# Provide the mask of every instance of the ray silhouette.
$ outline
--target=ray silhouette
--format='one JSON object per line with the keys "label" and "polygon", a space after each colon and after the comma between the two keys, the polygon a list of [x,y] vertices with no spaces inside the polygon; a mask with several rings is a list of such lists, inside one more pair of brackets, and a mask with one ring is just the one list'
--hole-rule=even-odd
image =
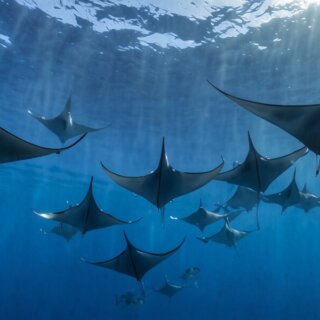
{"label": "ray silhouette", "polygon": [[107,175],[114,181],[121,186],[141,196],[150,202],[158,208],[162,209],[167,203],[173,199],[191,192],[203,186],[215,178],[223,166],[223,162],[216,168],[207,172],[193,173],[187,173],[175,170],[169,163],[165,150],[165,142],[163,138],[162,149],[159,163],[156,169],[147,175],[138,177],[132,177],[122,176],[111,171],[101,163],[102,166]]}
{"label": "ray silhouette", "polygon": [[145,297],[134,293],[134,292],[129,291],[125,293],[120,295],[121,296],[116,296],[116,305],[133,306],[143,305],[144,303]]}
{"label": "ray silhouette", "polygon": [[160,263],[168,258],[178,251],[184,243],[185,239],[176,247],[173,249],[164,253],[153,253],[144,251],[137,248],[131,243],[127,237],[126,233],[124,233],[126,243],[126,247],[120,254],[113,258],[104,261],[96,262],[90,262],[83,259],[85,262],[101,267],[113,270],[120,273],[127,275],[136,279],[140,284],[144,294],[144,289],[142,281],[143,276],[150,270]]}
{"label": "ray silhouette", "polygon": [[204,208],[201,199],[200,202],[198,209],[190,215],[183,218],[171,217],[171,219],[176,220],[181,220],[185,222],[195,226],[199,228],[202,233],[206,227],[207,226],[228,217],[228,214],[221,214],[211,211],[208,210]]}
{"label": "ray silhouette", "polygon": [[174,296],[179,292],[187,287],[186,285],[182,285],[176,284],[169,282],[168,278],[166,277],[165,283],[160,287],[154,290],[157,292],[170,298]]}
{"label": "ray silhouette", "polygon": [[249,146],[249,151],[243,163],[226,172],[219,173],[215,178],[215,180],[223,181],[252,189],[256,191],[257,206],[256,215],[258,229],[260,229],[258,216],[260,197],[260,193],[265,191],[273,181],[291,166],[297,160],[308,152],[308,148],[304,147],[289,154],[281,157],[270,159],[259,154],[255,148],[249,133],[248,132]]}
{"label": "ray silhouette", "polygon": [[275,203],[281,206],[282,210],[281,213],[285,213],[284,212],[288,207],[296,205],[300,202],[300,194],[295,178],[295,172],[294,175],[291,181],[287,187],[283,190],[280,192],[273,194],[267,195],[263,195],[262,197],[263,201],[270,203]]}
{"label": "ray silhouette", "polygon": [[309,192],[306,185],[305,185],[303,189],[299,192],[300,196],[300,198],[299,202],[295,204],[295,206],[302,209],[307,213],[312,209],[315,208],[320,207],[320,197],[316,196],[316,195]]}
{"label": "ray silhouette", "polygon": [[123,221],[116,218],[111,215],[104,212],[98,207],[94,198],[92,186],[93,186],[93,178],[91,178],[90,186],[85,197],[82,202],[65,210],[59,212],[53,213],[46,213],[34,212],[39,216],[46,219],[58,221],[63,223],[68,224],[78,229],[83,234],[89,231],[121,224],[129,224],[134,223],[140,220],[132,221]]}
{"label": "ray silhouette", "polygon": [[268,121],[286,131],[300,141],[317,155],[320,155],[320,128],[319,124],[320,114],[320,104],[306,105],[287,105],[269,104],[253,101],[242,99],[227,93],[223,91],[208,81],[211,86],[213,87],[225,96],[237,104],[256,115]]}
{"label": "ray silhouette", "polygon": [[257,196],[257,191],[255,191],[249,188],[241,186],[238,186],[237,190],[235,192],[230,199],[226,201],[225,205],[234,209],[239,209],[241,208],[247,211],[251,211],[258,201]]}
{"label": "ray silhouette", "polygon": [[193,279],[198,276],[200,272],[200,268],[198,267],[189,267],[189,269],[188,267],[180,277],[182,279],[186,281],[192,279]]}
{"label": "ray silhouette", "polygon": [[111,125],[109,124],[106,126],[99,128],[92,128],[78,123],[74,121],[71,112],[71,98],[70,96],[66,103],[64,108],[60,114],[55,117],[51,118],[47,118],[42,116],[35,116],[29,109],[28,112],[30,115],[41,123],[57,136],[60,140],[63,143],[72,138],[89,132],[98,131],[106,128]]}
{"label": "ray silhouette", "polygon": [[78,232],[78,229],[75,228],[70,225],[62,223],[59,223],[58,225],[52,228],[49,232],[63,238],[67,241],[69,242]]}
{"label": "ray silhouette", "polygon": [[248,235],[254,231],[242,231],[232,228],[227,220],[226,220],[224,225],[220,231],[216,233],[211,236],[205,237],[197,237],[197,239],[203,241],[201,242],[208,243],[209,241],[216,242],[222,244],[223,244],[229,247],[233,247],[236,251],[236,252],[239,257],[239,254],[237,250],[237,242],[241,240],[243,238]]}
{"label": "ray silhouette", "polygon": [[14,135],[2,128],[0,128],[0,163],[4,163],[17,161],[29,159],[48,155],[53,154],[59,154],[64,151],[74,146],[82,140],[85,136],[85,134],[80,137],[77,141],[66,147],[60,148],[49,148],[36,145],[26,141]]}

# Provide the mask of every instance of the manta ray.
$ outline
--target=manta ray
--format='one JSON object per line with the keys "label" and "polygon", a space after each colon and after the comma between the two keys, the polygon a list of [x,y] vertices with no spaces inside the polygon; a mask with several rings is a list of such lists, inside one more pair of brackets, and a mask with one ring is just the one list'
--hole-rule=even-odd
{"label": "manta ray", "polygon": [[131,306],[138,306],[143,305],[145,301],[145,297],[134,293],[134,292],[129,291],[125,293],[120,295],[121,296],[116,296],[116,305]]}
{"label": "manta ray", "polygon": [[78,123],[74,121],[71,112],[71,98],[70,96],[66,103],[64,108],[60,114],[55,117],[51,118],[47,118],[43,116],[37,116],[32,113],[29,109],[28,112],[31,116],[37,120],[45,126],[57,136],[60,140],[63,143],[72,138],[83,134],[104,129],[110,126],[110,124],[100,128],[92,128]]}
{"label": "manta ray", "polygon": [[39,216],[46,219],[58,221],[65,224],[68,224],[78,229],[83,234],[89,231],[121,224],[129,224],[134,223],[140,220],[132,221],[123,221],[116,218],[111,215],[104,212],[99,208],[94,198],[93,191],[93,176],[90,182],[90,186],[84,199],[78,204],[62,211],[53,213],[46,213],[34,212]]}
{"label": "manta ray", "polygon": [[90,262],[84,259],[83,261],[100,267],[107,268],[134,278],[140,283],[143,293],[144,289],[142,279],[145,274],[154,267],[174,254],[179,250],[184,243],[185,239],[181,242],[178,246],[171,250],[163,253],[153,253],[141,250],[137,248],[131,243],[127,237],[126,233],[124,233],[126,243],[126,247],[120,254],[113,258],[104,261],[96,262]]}
{"label": "manta ray", "polygon": [[297,185],[295,178],[295,173],[294,171],[294,175],[291,181],[287,187],[283,190],[277,193],[269,195],[265,195],[262,197],[263,201],[270,203],[275,203],[281,206],[282,210],[282,214],[288,207],[296,205],[300,202],[300,192]]}
{"label": "manta ray", "polygon": [[260,228],[258,218],[258,213],[260,197],[260,193],[265,191],[273,181],[297,161],[301,157],[307,154],[309,148],[304,147],[289,154],[281,157],[270,159],[259,154],[255,148],[249,133],[248,132],[249,146],[249,151],[243,163],[238,165],[231,170],[217,174],[214,179],[249,188],[256,191],[257,207],[256,216],[258,229]]}
{"label": "manta ray", "polygon": [[203,186],[215,178],[222,168],[223,166],[223,162],[216,168],[206,172],[194,173],[187,173],[176,170],[169,163],[165,148],[165,141],[163,137],[162,147],[159,164],[155,170],[144,176],[134,177],[123,176],[113,172],[107,168],[101,163],[102,166],[106,174],[114,181],[121,186],[141,196],[150,202],[161,210],[167,203],[173,199],[191,192]]}
{"label": "manta ray", "polygon": [[297,161],[301,157],[307,154],[308,148],[304,147],[289,154],[281,157],[269,159],[270,158],[265,157],[258,153],[253,144],[250,134],[248,132],[249,148],[247,156],[243,163],[238,165],[232,169],[228,171],[217,174],[214,179],[249,188],[259,193],[265,191],[273,181]]}
{"label": "manta ray", "polygon": [[306,185],[305,185],[303,189],[299,192],[300,196],[300,198],[299,202],[295,204],[295,206],[302,209],[307,213],[312,209],[318,207],[320,207],[320,197],[316,196],[316,195],[309,192]]}
{"label": "manta ray", "polygon": [[66,147],[62,148],[49,148],[36,145],[26,141],[16,136],[2,128],[0,128],[0,163],[4,163],[17,161],[29,159],[48,155],[53,154],[59,154],[64,151],[74,146],[82,140],[85,136],[85,134],[72,144]]}
{"label": "manta ray", "polygon": [[187,287],[186,285],[182,285],[176,284],[170,282],[166,276],[165,283],[159,288],[155,289],[155,291],[170,298],[177,294],[179,292]]}
{"label": "manta ray", "polygon": [[186,222],[199,228],[201,232],[203,232],[206,226],[226,218],[229,214],[221,214],[211,211],[208,210],[204,208],[201,199],[200,202],[198,209],[194,212],[188,216],[183,218],[171,217],[171,219],[176,220],[182,220]]}
{"label": "manta ray", "polygon": [[225,245],[229,247],[233,247],[236,251],[237,255],[239,256],[236,245],[238,241],[239,241],[243,238],[248,235],[254,231],[242,231],[232,228],[227,220],[226,220],[224,224],[224,225],[220,231],[208,237],[197,237],[197,239],[203,241],[201,242],[207,243],[210,241],[220,243]]}
{"label": "manta ray", "polygon": [[180,277],[182,279],[186,281],[192,279],[193,279],[198,276],[200,272],[200,268],[195,266],[187,268],[184,272]]}
{"label": "manta ray", "polygon": [[210,85],[232,101],[241,106],[247,110],[281,128],[296,138],[317,155],[320,155],[320,104],[306,105],[294,105],[268,104],[239,98],[223,91],[208,81]]}
{"label": "manta ray", "polygon": [[52,228],[49,232],[54,234],[63,238],[67,241],[69,242],[78,232],[78,229],[75,228],[70,225],[62,223],[59,223],[58,225]]}
{"label": "manta ray", "polygon": [[257,196],[257,192],[249,188],[241,186],[238,186],[237,190],[235,192],[231,197],[230,199],[226,201],[225,205],[234,209],[240,209],[240,208],[244,209],[249,212],[250,211],[251,211],[258,201]]}

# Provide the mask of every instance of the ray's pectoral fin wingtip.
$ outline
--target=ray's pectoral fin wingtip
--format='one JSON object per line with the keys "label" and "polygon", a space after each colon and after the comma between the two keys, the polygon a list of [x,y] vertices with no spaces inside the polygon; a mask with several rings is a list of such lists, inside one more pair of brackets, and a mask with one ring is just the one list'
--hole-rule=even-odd
{"label": "ray's pectoral fin wingtip", "polygon": [[85,138],[88,133],[84,133],[84,134],[80,136],[80,138],[75,141],[75,142],[67,146],[57,150],[57,153],[59,153],[63,151],[71,148],[78,144],[79,142]]}
{"label": "ray's pectoral fin wingtip", "polygon": [[132,224],[140,222],[143,218],[144,217],[141,217],[135,220],[130,220],[126,223],[128,224]]}
{"label": "ray's pectoral fin wingtip", "polygon": [[206,238],[202,237],[196,237],[197,240],[199,240],[204,243],[208,243],[208,240]]}

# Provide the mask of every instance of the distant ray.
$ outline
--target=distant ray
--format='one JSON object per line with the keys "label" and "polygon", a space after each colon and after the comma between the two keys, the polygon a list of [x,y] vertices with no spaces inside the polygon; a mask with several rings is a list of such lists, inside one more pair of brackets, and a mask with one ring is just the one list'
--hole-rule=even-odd
{"label": "distant ray", "polygon": [[152,253],[141,250],[137,248],[130,242],[124,233],[126,244],[125,249],[117,256],[111,259],[99,262],[91,262],[84,260],[84,261],[94,265],[102,267],[113,270],[120,273],[127,275],[134,278],[143,286],[141,281],[143,276],[150,270],[157,265],[177,252],[184,243],[185,239],[176,247],[173,249],[164,253]]}
{"label": "distant ray", "polygon": [[186,286],[185,285],[181,285],[170,283],[166,276],[166,280],[164,284],[159,288],[155,289],[155,291],[170,298],[172,297],[182,290],[186,288]]}
{"label": "distant ray", "polygon": [[52,233],[63,238],[67,241],[69,241],[77,234],[78,230],[70,225],[62,223],[60,223],[49,231]]}
{"label": "distant ray", "polygon": [[203,186],[215,178],[223,166],[223,162],[216,168],[208,172],[194,173],[187,173],[178,171],[172,168],[172,167],[169,163],[165,150],[165,143],[163,138],[162,149],[160,159],[158,166],[155,170],[145,176],[133,177],[121,176],[111,171],[101,163],[102,166],[108,176],[118,184],[123,187],[143,197],[157,207],[162,208],[171,200],[178,197],[193,191]]}
{"label": "distant ray", "polygon": [[236,191],[229,200],[226,201],[225,205],[235,209],[239,209],[242,208],[249,212],[250,211],[251,211],[258,201],[257,196],[257,192],[249,188],[241,186],[238,186],[238,187]]}
{"label": "distant ray", "polygon": [[227,220],[224,225],[220,231],[211,236],[207,237],[198,237],[197,239],[203,241],[201,242],[207,243],[210,241],[220,243],[226,245],[226,246],[235,248],[235,249],[237,253],[238,254],[236,246],[237,242],[241,240],[243,238],[248,235],[254,231],[242,231],[232,228],[229,224]]}
{"label": "distant ray", "polygon": [[36,116],[28,109],[28,113],[34,118],[40,122],[56,135],[60,140],[63,143],[72,138],[83,134],[104,129],[110,125],[105,126],[101,128],[93,128],[83,125],[79,124],[73,120],[71,113],[71,97],[69,97],[68,101],[67,101],[63,110],[59,115],[53,118],[48,119],[44,117]]}
{"label": "distant ray", "polygon": [[316,154],[320,155],[320,104],[310,105],[286,105],[268,104],[242,99],[231,95],[214,86],[211,82],[209,82],[213,87],[234,102],[249,111],[281,128],[295,137]]}
{"label": "distant ray", "polygon": [[203,206],[201,201],[198,210],[186,217],[182,218],[172,218],[175,219],[182,220],[186,222],[199,228],[201,232],[203,232],[206,226],[228,217],[228,214],[220,214],[212,211],[206,210]]}
{"label": "distant ray", "polygon": [[281,206],[282,208],[282,213],[289,207],[298,204],[300,201],[300,194],[295,178],[295,172],[293,178],[290,183],[285,189],[280,192],[273,194],[269,195],[265,195],[262,197],[263,201],[271,203],[275,203]]}
{"label": "distant ray", "polygon": [[299,202],[294,205],[297,207],[303,209],[306,213],[310,210],[314,208],[320,207],[320,197],[319,197],[314,194],[310,193],[305,185],[303,189],[303,190],[300,191],[300,198]]}
{"label": "distant ray", "polygon": [[62,148],[52,148],[42,147],[28,142],[10,133],[4,129],[0,127],[0,163],[4,163],[34,158],[48,155],[53,154],[59,154],[64,151],[74,146],[82,140],[85,136],[85,134],[78,139],[77,141],[66,147]]}
{"label": "distant ray", "polygon": [[63,223],[68,224],[80,230],[80,232],[84,234],[89,231],[97,229],[109,227],[114,225],[123,224],[128,224],[136,222],[140,220],[134,221],[123,221],[116,218],[109,214],[105,213],[98,207],[94,198],[92,188],[93,182],[93,178],[91,178],[90,186],[86,195],[82,202],[65,210],[59,212],[53,213],[42,213],[34,212],[38,215],[46,219],[58,221]]}
{"label": "distant ray", "polygon": [[200,272],[200,268],[198,267],[190,267],[186,269],[184,273],[179,277],[184,280],[189,280],[194,278],[198,276]]}
{"label": "distant ray", "polygon": [[116,305],[120,305],[121,304],[127,306],[134,306],[143,305],[144,303],[145,297],[134,293],[130,291],[127,292],[119,296],[116,296]]}

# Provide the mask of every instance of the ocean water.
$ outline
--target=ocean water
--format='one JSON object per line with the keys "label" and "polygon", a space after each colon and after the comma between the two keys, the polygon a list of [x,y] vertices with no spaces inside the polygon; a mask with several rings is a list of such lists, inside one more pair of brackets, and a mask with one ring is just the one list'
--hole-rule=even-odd
{"label": "ocean water", "polygon": [[[75,121],[95,127],[111,124],[109,128],[90,134],[76,146],[61,154],[1,165],[0,200],[1,215],[0,232],[0,319],[8,320],[29,319],[226,319],[291,319],[319,319],[320,276],[320,222],[319,209],[313,209],[307,214],[295,207],[289,207],[283,215],[278,205],[260,203],[260,231],[252,233],[238,244],[239,257],[233,249],[216,243],[204,244],[195,238],[202,235],[200,231],[182,221],[171,220],[170,216],[184,217],[197,210],[201,198],[206,208],[211,209],[230,198],[237,187],[226,183],[213,181],[192,193],[175,199],[167,205],[163,223],[158,210],[147,201],[116,185],[101,169],[100,160],[113,171],[126,175],[139,176],[154,170],[159,162],[162,138],[166,138],[166,149],[170,163],[178,170],[189,172],[207,171],[219,164],[222,156],[225,161],[224,171],[232,168],[234,162],[244,160],[248,150],[248,131],[259,153],[269,157],[281,156],[302,147],[301,143],[282,130],[242,109],[211,88],[207,81],[211,81],[224,90],[243,98],[271,103],[288,104],[320,103],[319,20],[320,9],[316,1],[229,1],[213,3],[202,1],[171,3],[167,1],[54,1],[0,0],[0,93],[1,127],[29,141],[43,146],[58,147],[62,144],[51,132],[27,114],[28,108],[38,115],[55,116],[61,111],[68,97],[72,94],[72,110]],[[100,208],[124,220],[143,218],[138,224],[108,228],[73,237],[69,242],[48,232],[57,224],[36,216],[33,211],[55,212],[82,201],[93,175],[94,179],[94,193]],[[146,297],[143,305],[128,306],[116,303],[116,298],[129,291],[140,294],[138,282],[125,275],[84,263],[82,258],[94,261],[108,259],[120,253],[125,245],[123,230],[138,248],[152,252],[163,252],[172,249],[186,237],[185,243],[177,253],[150,271],[144,278]],[[320,181],[316,174],[316,156],[310,152],[276,180],[265,193],[270,194],[282,190],[291,180],[295,169],[299,188],[306,184],[312,193],[320,194]],[[164,283],[166,277],[174,283],[181,283],[180,277],[188,267],[200,267],[196,285],[190,280],[187,287],[170,299],[153,291]],[[253,230],[255,226],[255,209],[233,221],[231,225],[242,230]],[[207,227],[204,234],[210,235],[222,228],[222,222]]]}

